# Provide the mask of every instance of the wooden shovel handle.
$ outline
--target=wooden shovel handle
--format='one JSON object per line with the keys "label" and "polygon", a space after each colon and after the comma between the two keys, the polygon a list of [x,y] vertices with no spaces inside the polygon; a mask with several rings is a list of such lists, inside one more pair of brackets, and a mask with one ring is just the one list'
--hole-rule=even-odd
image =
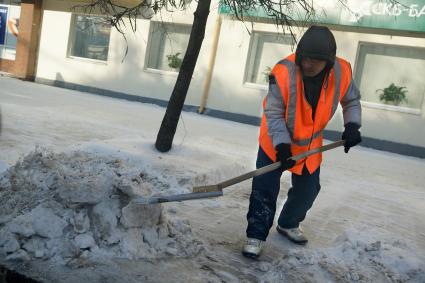
{"label": "wooden shovel handle", "polygon": [[[192,192],[209,192],[214,191],[221,190],[226,187],[233,185],[248,179],[254,177],[270,172],[277,169],[281,166],[281,162],[279,161],[244,174],[224,181],[219,183],[215,185],[204,186],[194,187]],[[309,150],[298,155],[293,156],[289,158],[295,161],[297,161],[317,153],[332,149],[340,146],[344,145],[345,141],[340,139],[339,141],[335,142],[313,149]]]}

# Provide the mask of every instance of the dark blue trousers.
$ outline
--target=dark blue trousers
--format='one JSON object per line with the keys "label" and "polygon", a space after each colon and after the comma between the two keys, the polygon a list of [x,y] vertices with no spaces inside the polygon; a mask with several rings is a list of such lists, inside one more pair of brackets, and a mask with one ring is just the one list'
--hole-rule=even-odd
{"label": "dark blue trousers", "polygon": [[[253,178],[249,209],[247,216],[248,226],[246,231],[247,237],[259,239],[265,241],[273,224],[276,208],[276,203],[280,188],[280,179],[283,172],[280,168],[273,171]],[[310,174],[305,166],[301,175],[291,174],[292,187],[288,190],[287,199],[279,216],[278,223],[282,228],[296,228],[304,219],[308,210],[312,207],[314,201],[320,190],[320,183],[319,179],[320,171],[320,167],[314,172]],[[260,147],[258,153],[256,165],[257,169],[273,163],[273,162]]]}

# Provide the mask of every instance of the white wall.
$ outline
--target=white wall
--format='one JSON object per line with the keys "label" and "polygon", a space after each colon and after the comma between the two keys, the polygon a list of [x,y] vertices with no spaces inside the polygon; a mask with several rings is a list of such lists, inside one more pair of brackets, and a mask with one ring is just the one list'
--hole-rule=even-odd
{"label": "white wall", "polygon": [[[425,103],[422,103],[421,113],[415,114],[401,112],[385,109],[381,109],[373,108],[364,104],[362,108],[363,112],[363,122],[362,133],[368,137],[425,147]],[[371,34],[347,32],[334,32],[338,46],[338,55],[344,57],[352,63],[353,68],[357,68],[355,65],[357,48],[359,42],[370,42],[417,47],[425,47],[425,38],[419,38],[396,36]],[[387,72],[393,72],[395,76],[400,76],[404,74],[397,74],[397,70],[388,69]],[[332,121],[330,128],[336,128],[336,122]],[[337,117],[334,120],[343,118]]]}
{"label": "white wall", "polygon": [[[250,42],[250,35],[246,28],[250,29],[250,23],[246,23],[246,26],[240,22],[225,19],[222,24],[214,73],[209,96],[207,107],[215,109],[219,109],[230,112],[260,117],[262,109],[262,101],[267,92],[267,86],[248,83],[244,83],[245,68],[246,68]],[[275,32],[282,32],[273,25],[259,24],[254,24],[254,30],[258,31]],[[275,58],[276,63],[290,53],[291,49],[282,50],[282,54],[280,58]],[[295,31],[299,31],[296,27]]]}
{"label": "white wall", "polygon": [[[178,74],[174,72],[152,72],[144,69],[145,63],[145,57],[148,38],[150,21],[141,19],[137,20],[137,33],[132,32],[128,23],[125,30],[128,46],[128,54],[122,63],[127,43],[119,32],[112,28],[111,32],[108,60],[107,62],[100,62],[86,59],[68,58],[67,51],[71,20],[70,8],[74,5],[56,1],[48,0],[43,1],[44,8],[36,78],[62,81],[136,95],[165,100],[169,99]],[[211,42],[211,37],[206,36],[199,57],[186,101],[187,104],[199,105],[205,73],[207,67]],[[154,18],[154,20],[191,24],[193,20],[193,8],[187,11],[175,13],[170,16],[163,14],[159,17]],[[206,34],[212,34],[213,25],[208,24]],[[214,23],[214,15],[208,21]]]}
{"label": "white wall", "polygon": [[[249,35],[243,24],[230,20],[224,20],[223,22],[213,81],[207,107],[213,108],[255,116],[260,116],[261,101],[267,92],[267,88],[263,86],[244,83],[244,72],[248,54],[249,42]],[[371,108],[371,106],[363,105],[363,121],[362,134],[367,137],[425,147],[425,103],[423,103],[421,113],[417,114],[407,113],[384,109]],[[351,63],[354,71],[359,42],[370,42],[417,47],[425,47],[425,38],[419,38],[338,31],[333,30],[337,43],[337,56],[343,57]],[[343,127],[341,108],[328,124],[327,129],[341,131]],[[274,25],[254,24],[254,30],[260,31],[279,32]],[[276,62],[293,52],[289,50],[282,50],[282,58],[276,58]],[[295,28],[294,32],[298,37],[303,34],[303,29]],[[397,70],[387,70],[397,76]]]}
{"label": "white wall", "polygon": [[[129,50],[124,62],[121,62],[125,51],[125,41],[119,33],[113,29],[111,35],[108,61],[104,64],[88,60],[67,58],[67,53],[71,16],[70,9],[73,5],[51,0],[45,0],[37,72],[37,78],[57,80],[153,98],[168,100],[177,77],[177,73],[144,71],[144,67],[150,20],[137,20],[137,31],[135,35],[127,29],[127,37]],[[251,35],[246,30],[251,28],[250,23],[245,24],[225,18],[222,23],[214,71],[206,108],[259,117],[261,116],[261,104],[268,87],[244,83],[244,77]],[[425,102],[419,114],[406,113],[374,108],[364,105],[362,134],[367,137],[425,147]],[[376,42],[390,44],[425,47],[425,38],[420,38],[340,31],[334,31],[338,47],[337,55],[347,59],[355,69],[355,64],[359,42]],[[190,105],[200,105],[201,97],[212,46],[213,34],[217,16],[217,4],[212,4],[211,12],[208,22],[205,37],[186,101]],[[194,7],[190,11],[179,12],[168,15],[163,14],[159,20],[192,24]],[[326,129],[341,131],[342,127],[342,116],[339,110]],[[276,26],[256,23],[252,28],[257,31],[281,32]],[[285,57],[294,50],[287,49],[282,51],[282,58],[275,58],[276,62]],[[303,31],[295,27],[294,32],[299,37]],[[388,70],[396,76],[398,70]]]}

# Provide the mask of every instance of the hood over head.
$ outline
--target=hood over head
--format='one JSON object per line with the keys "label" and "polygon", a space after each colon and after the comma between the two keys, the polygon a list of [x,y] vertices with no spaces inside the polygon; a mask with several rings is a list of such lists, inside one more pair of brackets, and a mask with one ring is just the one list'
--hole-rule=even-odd
{"label": "hood over head", "polygon": [[336,56],[336,42],[334,37],[331,31],[327,27],[321,26],[311,26],[304,34],[300,40],[297,46],[296,53],[296,64],[300,65],[302,57],[311,57],[309,58],[324,60],[328,62],[327,68],[332,68],[334,64]]}

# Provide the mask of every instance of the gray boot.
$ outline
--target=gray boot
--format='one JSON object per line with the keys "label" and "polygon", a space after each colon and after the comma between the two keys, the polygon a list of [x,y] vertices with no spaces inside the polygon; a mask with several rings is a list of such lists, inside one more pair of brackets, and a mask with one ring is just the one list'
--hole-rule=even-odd
{"label": "gray boot", "polygon": [[262,248],[264,243],[265,242],[258,239],[252,238],[248,238],[243,248],[242,253],[245,257],[254,258],[258,258],[262,250]]}
{"label": "gray boot", "polygon": [[295,228],[291,228],[287,229],[277,225],[277,227],[276,228],[279,233],[287,238],[291,241],[297,244],[304,245],[308,242],[308,240],[303,233],[303,232],[299,227]]}

